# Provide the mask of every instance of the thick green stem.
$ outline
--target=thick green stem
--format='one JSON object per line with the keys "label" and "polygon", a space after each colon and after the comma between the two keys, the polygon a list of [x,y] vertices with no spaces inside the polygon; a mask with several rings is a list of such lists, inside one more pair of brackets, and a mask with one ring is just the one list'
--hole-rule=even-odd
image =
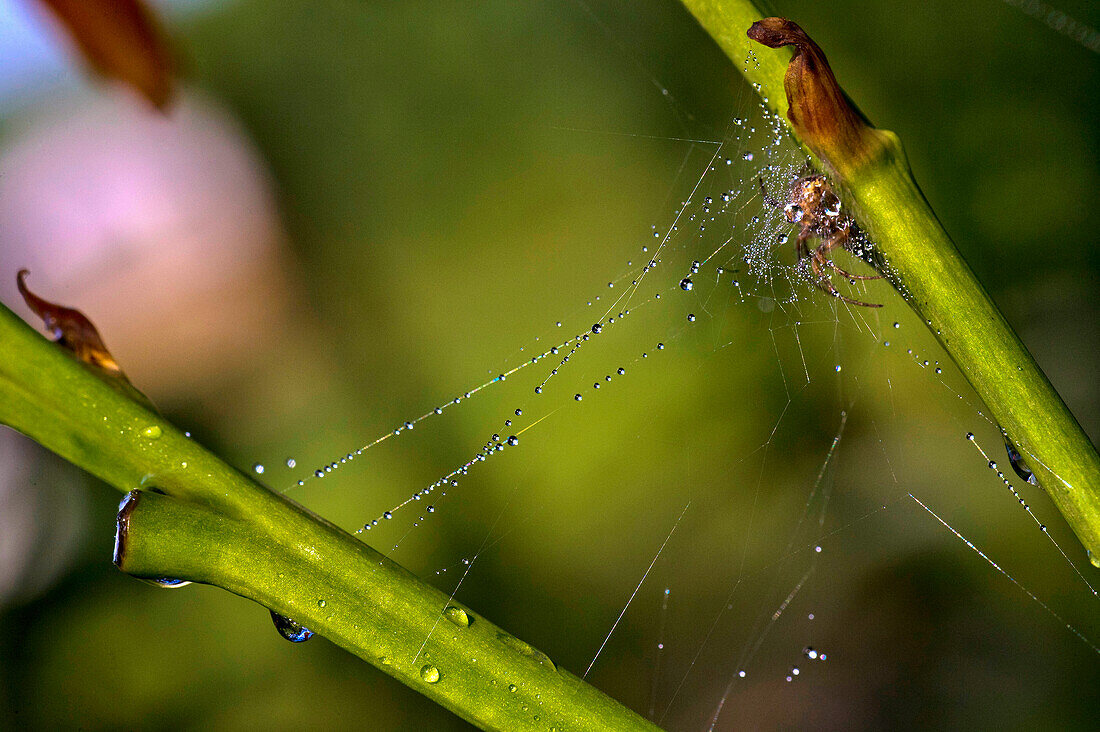
{"label": "thick green stem", "polygon": [[234,469],[27,326],[9,310],[0,305],[0,420],[128,494],[119,516],[115,561],[125,571],[142,578],[187,580],[216,585],[255,601],[317,632],[485,730],[553,729],[627,730],[656,729],[651,724],[575,676],[555,666],[548,657],[436,590],[353,536]]}
{"label": "thick green stem", "polygon": [[[1100,567],[1100,456],[1038,365],[983,289],[930,208],[911,173],[899,141],[890,133],[878,130],[876,138],[884,142],[873,154],[859,160],[823,160],[850,211],[871,236],[884,273],[926,324],[965,375],[1009,440],[1013,442],[1088,551],[1092,562]],[[681,0],[748,80],[755,83],[769,106],[787,120],[780,108],[790,51],[786,49],[773,50],[754,43],[745,35],[752,23],[768,15],[748,0]],[[751,52],[760,63],[745,63]]]}

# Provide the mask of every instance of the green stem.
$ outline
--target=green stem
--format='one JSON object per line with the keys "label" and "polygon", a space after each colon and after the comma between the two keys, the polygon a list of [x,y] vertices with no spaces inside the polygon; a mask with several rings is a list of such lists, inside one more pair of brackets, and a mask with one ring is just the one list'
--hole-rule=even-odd
{"label": "green stem", "polygon": [[[990,414],[1013,443],[1086,548],[1094,565],[1100,566],[1100,456],[1036,362],[988,296],[930,208],[911,173],[899,141],[893,134],[883,131],[886,143],[881,153],[864,162],[825,160],[848,207],[869,234],[889,279],[926,324],[987,406]],[[748,80],[758,84],[761,96],[786,121],[780,106],[790,50],[770,50],[747,39],[746,32],[752,23],[769,15],[748,0],[681,0]],[[752,50],[760,64],[744,63]]]}
{"label": "green stem", "polygon": [[642,730],[656,727],[575,676],[555,666],[548,657],[427,584],[353,536],[234,469],[27,326],[7,308],[0,308],[0,420],[129,495],[119,514],[115,563],[137,577],[181,579],[216,585],[253,600],[313,630],[480,727],[503,730],[540,729]]}

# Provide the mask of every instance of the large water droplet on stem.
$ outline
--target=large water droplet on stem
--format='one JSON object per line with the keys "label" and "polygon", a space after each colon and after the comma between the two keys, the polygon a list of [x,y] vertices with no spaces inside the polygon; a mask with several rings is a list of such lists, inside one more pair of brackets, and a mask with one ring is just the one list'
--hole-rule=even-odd
{"label": "large water droplet on stem", "polygon": [[444,616],[452,623],[460,627],[469,627],[471,620],[467,612],[462,608],[455,606],[447,606],[443,612]]}
{"label": "large water droplet on stem", "polygon": [[276,628],[283,638],[291,642],[297,643],[306,641],[313,637],[313,632],[303,626],[290,618],[280,615],[274,611],[270,611],[273,622]]}
{"label": "large water droplet on stem", "polygon": [[1016,474],[1023,480],[1033,485],[1038,485],[1037,481],[1034,475],[1016,448],[1010,441],[1006,440],[1005,445],[1006,450],[1011,466]]}
{"label": "large water droplet on stem", "polygon": [[145,579],[145,581],[155,586],[163,588],[172,589],[183,587],[191,584],[190,581],[172,578],[157,578],[153,579]]}

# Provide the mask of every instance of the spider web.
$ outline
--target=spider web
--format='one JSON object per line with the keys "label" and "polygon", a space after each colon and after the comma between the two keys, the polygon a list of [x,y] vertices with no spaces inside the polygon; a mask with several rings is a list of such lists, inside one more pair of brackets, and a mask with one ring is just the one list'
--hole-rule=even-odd
{"label": "spider web", "polygon": [[[211,63],[236,101],[255,99],[243,90],[278,80],[277,122],[255,119],[271,106],[235,101],[285,184],[288,220],[309,220],[294,233],[304,279],[284,290],[309,295],[331,330],[308,318],[274,319],[286,332],[313,325],[300,358],[282,351],[255,404],[274,437],[248,449],[260,478],[339,524],[667,729],[893,726],[906,719],[928,727],[1052,723],[1053,708],[1081,709],[1097,670],[1096,586],[1078,542],[1053,506],[1004,445],[1004,436],[925,328],[886,283],[831,280],[843,295],[885,306],[869,310],[827,296],[794,253],[795,227],[761,193],[779,198],[806,163],[752,89],[714,53],[679,61],[707,39],[668,39],[658,4],[551,0],[453,12],[485,13],[495,27],[454,44],[470,77],[435,68],[408,75],[414,85],[439,77],[422,99],[387,89],[387,73],[406,83],[401,66],[429,53],[394,51],[440,40],[414,9],[377,26],[378,54],[328,56],[292,32],[279,45],[290,55],[273,69],[261,59]],[[330,707],[385,714],[390,687],[356,688],[373,670],[330,664],[348,685],[308,692],[324,642],[290,653],[272,632],[283,697],[312,713]],[[208,640],[203,652],[173,655],[206,659],[217,643],[259,646],[237,628],[268,634],[238,605],[220,616],[242,624],[218,636],[205,607],[187,638]],[[361,49],[381,5],[326,7],[310,8]],[[74,677],[98,648],[55,631],[47,618],[45,653]],[[1093,51],[1095,31],[1038,3],[1005,2]],[[334,137],[295,156],[285,148],[304,120]],[[369,139],[370,174],[354,172],[340,133]],[[286,18],[263,10],[244,17],[256,37],[278,38]],[[838,265],[861,274],[873,242],[854,242],[853,251],[834,251]],[[292,54],[300,46],[323,58],[322,84],[295,83],[311,67]],[[248,444],[248,418],[225,406],[223,417],[241,428],[222,444]],[[336,184],[352,193],[311,198],[314,189]],[[283,388],[308,410],[267,398]],[[211,430],[205,402],[188,419]],[[113,706],[125,710],[136,697],[112,693]],[[26,692],[57,686],[43,674]],[[118,691],[146,688],[116,677]],[[76,700],[73,718],[96,706]],[[313,386],[285,388],[290,375]]]}
{"label": "spider web", "polygon": [[[840,291],[856,299],[886,304],[880,312],[827,297],[793,255],[796,228],[764,201],[760,182],[774,196],[805,170],[806,161],[747,85],[738,87],[731,117],[718,130],[698,121],[659,80],[630,58],[682,129],[680,136],[600,129],[567,121],[552,128],[582,141],[623,136],[668,155],[666,189],[654,197],[653,216],[628,240],[597,240],[619,259],[610,271],[579,267],[574,277],[582,291],[483,374],[319,465],[287,464],[297,471],[284,490],[307,503],[320,492],[354,492],[380,450],[428,451],[446,425],[466,455],[445,464],[417,464],[414,492],[379,491],[357,530],[372,544],[422,572],[459,600],[478,581],[482,564],[538,562],[536,547],[516,558],[517,537],[544,521],[577,522],[576,541],[583,545],[614,521],[635,526],[607,570],[600,603],[580,603],[592,654],[565,664],[601,686],[614,686],[624,668],[642,682],[608,689],[664,727],[713,729],[767,722],[759,697],[782,699],[835,720],[825,697],[867,671],[858,633],[840,631],[846,623],[909,643],[904,626],[883,629],[884,618],[908,617],[867,599],[868,584],[899,591],[881,565],[935,548],[960,573],[984,573],[998,600],[991,622],[1021,613],[1066,635],[1080,652],[1097,655],[1094,590],[1075,540],[1043,493],[1007,467],[1003,435],[927,332],[885,283],[833,280]],[[670,383],[683,385],[682,419],[667,427],[645,423],[637,407]],[[671,443],[646,471],[625,471],[615,465],[616,446],[627,439]],[[546,477],[591,481],[591,496],[579,503],[556,503],[554,494],[532,488]],[[577,451],[599,456],[592,475],[555,475],[554,455]],[[434,551],[432,525],[445,520],[469,527],[463,546]],[[994,536],[1004,521],[1044,570]],[[636,501],[605,488],[618,480],[636,480],[650,472]],[[938,651],[952,658],[967,649],[967,640],[946,641]],[[473,431],[454,436],[453,414],[462,411]],[[836,251],[846,270],[866,271],[854,256]],[[966,454],[973,470],[941,469]],[[496,490],[491,512],[473,497]],[[588,6],[577,2],[582,14],[610,33]],[[553,644],[515,630],[555,656]],[[983,494],[981,500],[959,498],[960,489]],[[726,456],[719,462],[698,457],[717,450]],[[697,403],[703,393],[726,408]],[[1017,638],[1016,654],[1036,650]],[[866,257],[874,242],[856,247]],[[743,370],[750,378],[722,378]]]}

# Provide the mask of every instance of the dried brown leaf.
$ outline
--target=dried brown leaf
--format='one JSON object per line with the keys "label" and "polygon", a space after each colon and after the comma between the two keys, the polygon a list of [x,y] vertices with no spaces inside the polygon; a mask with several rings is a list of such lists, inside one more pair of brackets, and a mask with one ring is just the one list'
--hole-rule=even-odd
{"label": "dried brown leaf", "polygon": [[795,46],[795,51],[785,74],[784,85],[789,107],[788,117],[799,136],[814,152],[836,170],[842,171],[857,167],[880,152],[884,144],[882,133],[871,126],[841,89],[822,50],[799,25],[785,18],[771,17],[753,23],[747,32],[749,38],[769,47]]}
{"label": "dried brown leaf", "polygon": [[76,358],[100,370],[110,376],[125,379],[121,369],[116,361],[107,349],[100,335],[89,319],[78,310],[51,303],[30,291],[25,281],[29,271],[25,269],[18,271],[17,286],[27,305],[36,315],[43,319],[45,327],[53,336],[56,343],[72,353]]}
{"label": "dried brown leaf", "polygon": [[158,28],[153,15],[141,0],[41,0],[61,22],[72,37],[88,64],[105,76],[116,79],[134,88],[155,106],[163,109],[170,100],[173,86],[171,57],[163,35]]}

